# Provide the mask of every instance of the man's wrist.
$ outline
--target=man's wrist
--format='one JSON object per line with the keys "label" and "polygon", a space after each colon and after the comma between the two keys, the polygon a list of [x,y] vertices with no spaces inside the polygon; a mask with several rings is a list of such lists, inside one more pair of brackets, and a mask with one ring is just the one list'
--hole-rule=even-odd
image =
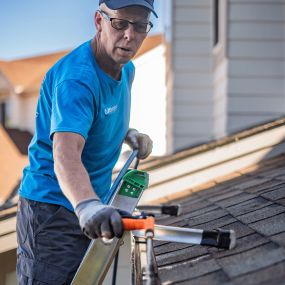
{"label": "man's wrist", "polygon": [[76,215],[79,216],[83,210],[89,208],[90,206],[94,207],[102,205],[103,207],[103,205],[99,198],[89,198],[91,199],[86,199],[81,201],[76,205],[75,210]]}

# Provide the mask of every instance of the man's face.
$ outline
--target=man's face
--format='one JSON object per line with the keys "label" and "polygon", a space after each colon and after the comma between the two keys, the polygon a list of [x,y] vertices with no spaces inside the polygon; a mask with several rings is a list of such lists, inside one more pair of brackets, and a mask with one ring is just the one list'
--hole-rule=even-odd
{"label": "man's face", "polygon": [[106,14],[97,12],[96,17],[96,24],[98,32],[100,32],[100,38],[101,48],[103,48],[105,56],[107,56],[113,61],[118,64],[124,64],[128,62],[132,58],[133,58],[141,45],[147,34],[138,32],[135,27],[130,23],[127,28],[120,30],[115,29],[111,24],[111,21],[107,18],[115,18],[127,20],[133,23],[137,23],[137,24],[149,22],[149,12],[142,7],[136,6],[132,6],[117,10],[103,9],[101,10]]}

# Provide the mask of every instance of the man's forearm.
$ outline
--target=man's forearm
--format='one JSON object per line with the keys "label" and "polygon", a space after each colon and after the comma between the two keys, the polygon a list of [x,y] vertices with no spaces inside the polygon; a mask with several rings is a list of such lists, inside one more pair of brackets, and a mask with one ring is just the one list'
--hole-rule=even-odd
{"label": "man's forearm", "polygon": [[64,194],[74,207],[80,202],[92,198],[98,198],[93,189],[87,172],[81,161],[78,161],[71,159],[61,157],[55,158],[55,172],[57,176],[59,184]]}

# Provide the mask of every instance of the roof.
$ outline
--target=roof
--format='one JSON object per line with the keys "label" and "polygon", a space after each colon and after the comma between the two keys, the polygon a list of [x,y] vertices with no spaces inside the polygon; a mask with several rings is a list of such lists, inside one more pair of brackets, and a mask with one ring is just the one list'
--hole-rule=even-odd
{"label": "roof", "polygon": [[196,228],[207,230],[222,228],[235,230],[237,237],[237,245],[235,249],[225,250],[196,245],[179,244],[159,242],[155,242],[155,252],[161,280],[165,284],[271,284],[284,284],[285,275],[285,159],[284,154],[236,172],[233,172],[231,176],[213,180],[205,185],[190,189],[187,196],[173,201],[173,203],[181,203],[183,215],[177,217],[166,217],[158,219],[156,223],[166,225]]}
{"label": "roof", "polygon": [[62,52],[54,53],[47,55],[40,56],[11,61],[0,61],[0,69],[5,76],[9,82],[14,88],[16,93],[24,95],[30,94],[34,94],[38,97],[38,92],[44,76],[45,74],[52,65],[62,57],[68,53],[66,50]]}
{"label": "roof", "polygon": [[[7,82],[12,86],[17,94],[20,94],[24,96],[37,96],[43,79],[46,73],[53,65],[56,62],[70,51],[63,51],[55,53],[11,61],[0,61],[0,76],[5,76],[7,83],[3,81],[2,83],[3,87],[0,86],[0,96],[3,92],[2,96],[6,96],[8,91]],[[160,34],[156,35],[150,36],[149,35],[143,43],[136,56],[138,57],[145,53],[154,48],[163,42],[163,36]]]}
{"label": "roof", "polygon": [[0,184],[0,205],[6,201],[8,197],[12,194],[15,188],[18,184],[22,175],[23,167],[27,164],[28,160],[27,156],[21,154],[19,150],[7,133],[0,124],[0,171],[1,175]]}
{"label": "roof", "polygon": [[26,155],[28,154],[28,146],[32,138],[32,134],[28,131],[25,131],[13,128],[5,128],[5,130],[13,142],[17,147],[21,154]]}
{"label": "roof", "polygon": [[137,58],[158,46],[163,43],[164,39],[163,35],[161,34],[155,34],[157,35],[148,36],[144,41],[142,45],[138,51],[135,57],[136,58]]}
{"label": "roof", "polygon": [[[156,201],[182,204],[182,215],[177,217],[164,217],[158,218],[156,223],[184,227],[199,228],[205,230],[220,228],[235,230],[237,237],[237,245],[234,249],[226,251],[203,246],[161,242],[155,242],[155,251],[160,277],[164,284],[273,284],[284,284],[285,276],[285,143],[285,117],[275,121],[237,134],[221,140],[179,152],[164,158],[148,162],[141,167],[150,173],[150,187],[145,192],[141,200],[147,202],[150,196]],[[15,234],[15,206],[0,212],[0,253],[16,247]],[[143,199],[145,195],[148,199]]]}

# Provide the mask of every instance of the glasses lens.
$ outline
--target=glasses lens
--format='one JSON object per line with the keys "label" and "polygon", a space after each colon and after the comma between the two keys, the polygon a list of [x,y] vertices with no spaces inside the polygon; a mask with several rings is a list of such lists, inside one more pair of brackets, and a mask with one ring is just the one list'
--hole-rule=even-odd
{"label": "glasses lens", "polygon": [[134,25],[135,32],[136,31],[139,33],[147,33],[150,29],[150,25],[147,23],[136,23],[132,24]]}
{"label": "glasses lens", "polygon": [[111,22],[113,28],[118,29],[116,30],[120,30],[127,29],[129,24],[128,21],[121,19],[119,19],[113,18]]}

